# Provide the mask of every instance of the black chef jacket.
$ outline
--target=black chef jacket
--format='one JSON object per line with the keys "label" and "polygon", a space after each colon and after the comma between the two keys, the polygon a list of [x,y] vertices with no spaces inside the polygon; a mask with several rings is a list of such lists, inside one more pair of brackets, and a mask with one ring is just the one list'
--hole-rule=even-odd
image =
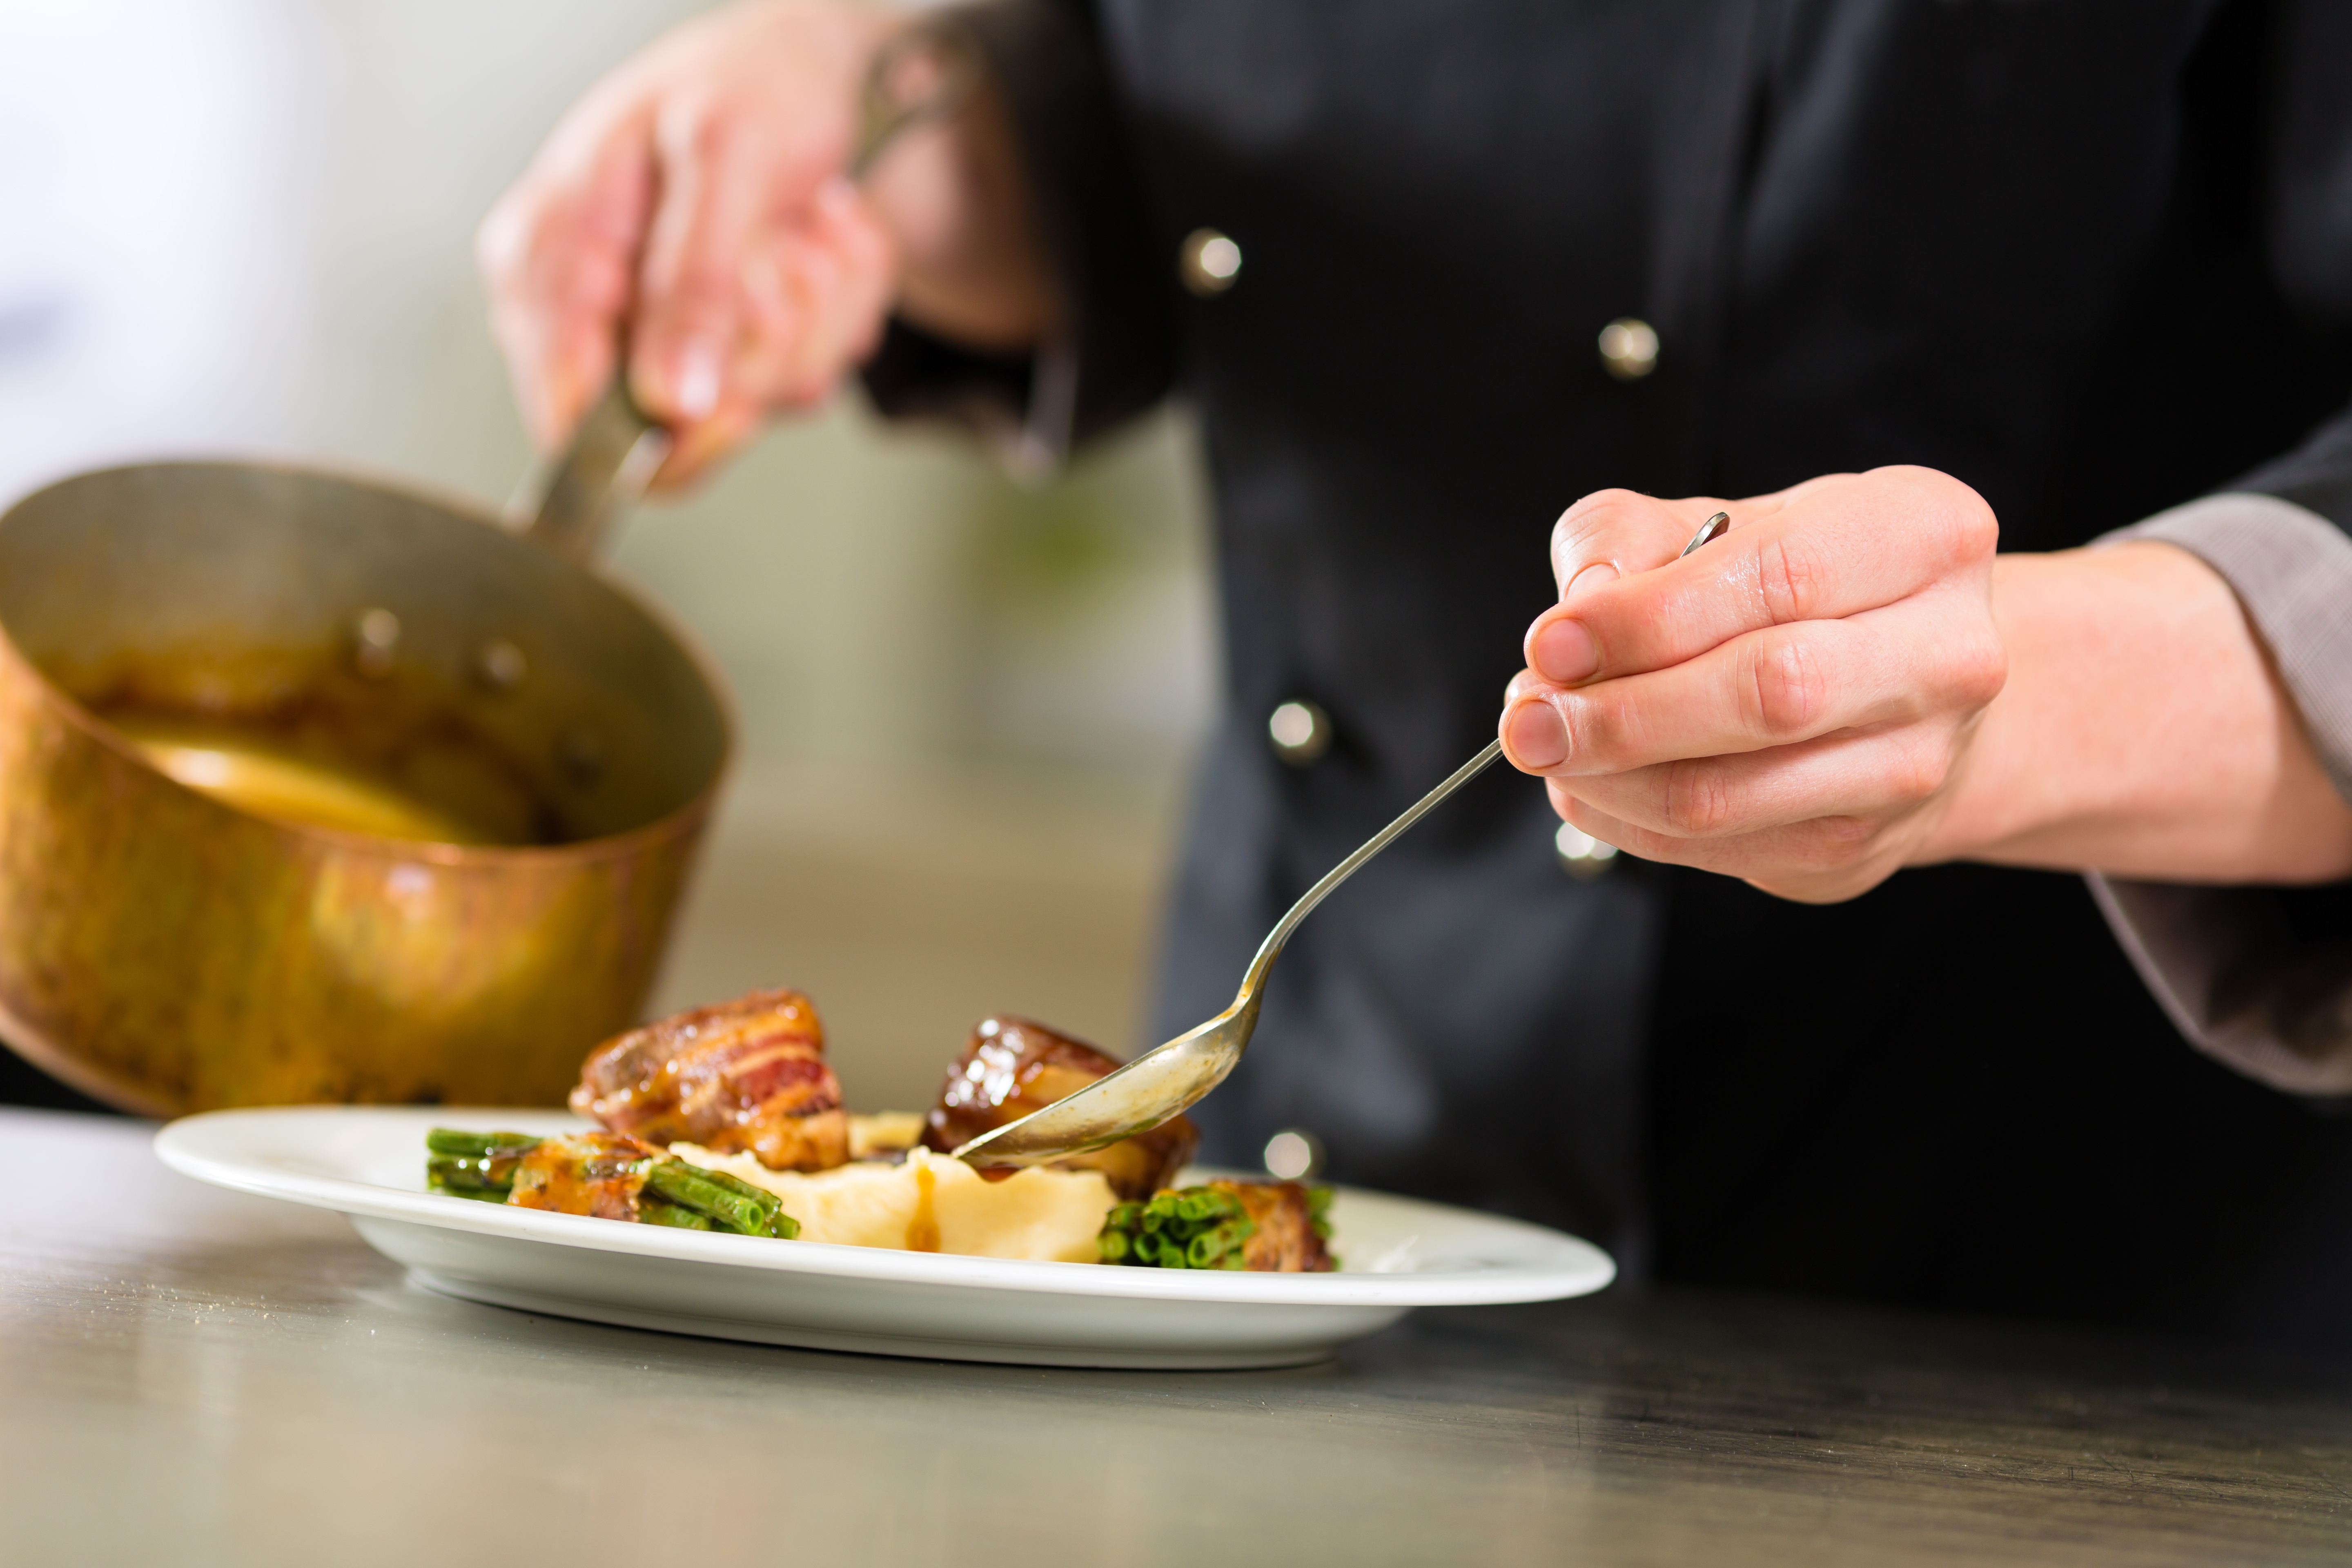
{"label": "black chef jacket", "polygon": [[[1213,484],[1229,684],[1173,905],[1154,1038],[1218,1011],[1270,922],[1314,879],[1490,737],[1526,623],[1554,597],[1545,543],[1555,515],[1596,488],[1736,497],[1887,463],[1924,463],[1965,479],[1993,506],[2006,551],[2063,549],[2214,489],[2262,489],[2351,523],[2352,6],[2236,0],[1106,0],[1091,8],[1015,2],[966,14],[999,69],[1073,319],[1036,361],[992,364],[897,326],[868,381],[886,410],[995,409],[1081,440],[1174,388],[1197,408]],[[1199,1112],[1214,1158],[1243,1163],[1280,1127],[1320,1134],[1335,1177],[1518,1213],[1594,1235],[1640,1275],[2352,1342],[2352,1118],[2259,1085],[2190,1050],[2146,993],[2076,878],[1965,866],[1908,871],[1844,906],[1803,908],[1709,876],[1625,861],[1592,883],[1562,874],[1542,785],[1502,771],[1483,778],[1372,863],[1305,925],[1275,973],[1251,1056]],[[1328,710],[1336,742],[1311,767],[1286,766],[1265,743],[1266,714],[1291,697]],[[1197,299],[1179,286],[1179,246],[1202,226],[1232,236],[1244,260],[1230,290]],[[1605,373],[1595,334],[1623,316],[1655,325],[1655,373],[1629,383]],[[2344,928],[2337,889],[2280,896],[2290,927]]]}

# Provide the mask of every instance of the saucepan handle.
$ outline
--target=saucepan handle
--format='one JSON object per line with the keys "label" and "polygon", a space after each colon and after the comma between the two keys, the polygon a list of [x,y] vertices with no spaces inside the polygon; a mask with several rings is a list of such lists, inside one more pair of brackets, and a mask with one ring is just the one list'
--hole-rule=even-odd
{"label": "saucepan handle", "polygon": [[[542,484],[524,531],[526,537],[572,560],[587,561],[599,555],[619,515],[640,498],[670,450],[671,436],[640,409],[628,391],[624,370],[593,404]],[[983,63],[976,45],[952,20],[936,17],[908,26],[884,43],[870,64],[861,102],[859,138],[846,172],[853,180],[861,180],[892,142],[913,126],[945,119],[961,109],[982,80]]]}

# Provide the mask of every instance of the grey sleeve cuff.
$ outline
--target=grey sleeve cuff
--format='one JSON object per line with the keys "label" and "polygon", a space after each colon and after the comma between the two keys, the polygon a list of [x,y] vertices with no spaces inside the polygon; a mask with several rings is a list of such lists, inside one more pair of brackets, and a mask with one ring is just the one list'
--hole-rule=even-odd
{"label": "grey sleeve cuff", "polygon": [[2220,888],[2131,881],[2092,873],[2087,878],[2092,893],[2124,950],[2156,999],[2191,1046],[2240,1072],[2287,1093],[2316,1096],[2352,1096],[2352,898],[2342,885],[2323,889]]}
{"label": "grey sleeve cuff", "polygon": [[[2352,1095],[2352,886],[2304,889],[2167,885],[2093,875],[2088,878],[2094,896],[2144,981],[2190,1043],[2242,1072],[2283,1090],[2309,1095]],[[2352,801],[2352,536],[2306,509],[2265,494],[2234,493],[2205,498],[2104,537],[2101,543],[2146,539],[2169,542],[2198,555],[2229,582],[2267,646],[2336,788]]]}

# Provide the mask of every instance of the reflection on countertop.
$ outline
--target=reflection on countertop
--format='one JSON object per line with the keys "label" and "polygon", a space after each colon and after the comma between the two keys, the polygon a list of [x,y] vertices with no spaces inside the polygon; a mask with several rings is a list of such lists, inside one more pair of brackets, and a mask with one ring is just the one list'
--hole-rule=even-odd
{"label": "reflection on countertop", "polygon": [[459,1302],[415,1289],[331,1215],[203,1188],[156,1165],[137,1123],[0,1110],[0,1182],[21,1199],[0,1214],[0,1493],[23,1561],[277,1564],[687,1555],[700,1568],[758,1563],[1450,1563],[2342,1562],[2352,1546],[2352,1368],[2252,1364],[2151,1341],[1780,1300],[1684,1294],[1423,1313],[1316,1368],[1234,1373],[1072,1372],[824,1354],[605,1328]]}

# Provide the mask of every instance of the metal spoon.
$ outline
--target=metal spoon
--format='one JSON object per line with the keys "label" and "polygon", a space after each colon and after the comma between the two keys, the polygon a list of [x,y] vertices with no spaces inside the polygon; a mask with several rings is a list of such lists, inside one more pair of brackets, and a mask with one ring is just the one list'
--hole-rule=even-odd
{"label": "metal spoon", "polygon": [[954,1156],[982,1166],[1035,1164],[1101,1147],[1155,1127],[1195,1104],[1230,1075],[1252,1037],[1269,970],[1293,931],[1324,898],[1442,801],[1492,763],[1501,754],[1499,740],[1489,744],[1317,882],[1276,924],[1251,962],[1234,1003],[1221,1014],[1046,1108],[975,1138],[952,1152]]}
{"label": "metal spoon", "polygon": [[[1234,1002],[1218,1016],[1039,1111],[987,1132],[954,1150],[953,1156],[982,1167],[1037,1164],[1104,1146],[1155,1127],[1197,1103],[1231,1074],[1252,1037],[1269,970],[1296,928],[1328,894],[1432,809],[1496,760],[1501,749],[1499,740],[1489,744],[1317,882],[1275,925],[1249,965]],[[1722,535],[1729,525],[1727,512],[1711,515],[1680,552],[1685,556]]]}

